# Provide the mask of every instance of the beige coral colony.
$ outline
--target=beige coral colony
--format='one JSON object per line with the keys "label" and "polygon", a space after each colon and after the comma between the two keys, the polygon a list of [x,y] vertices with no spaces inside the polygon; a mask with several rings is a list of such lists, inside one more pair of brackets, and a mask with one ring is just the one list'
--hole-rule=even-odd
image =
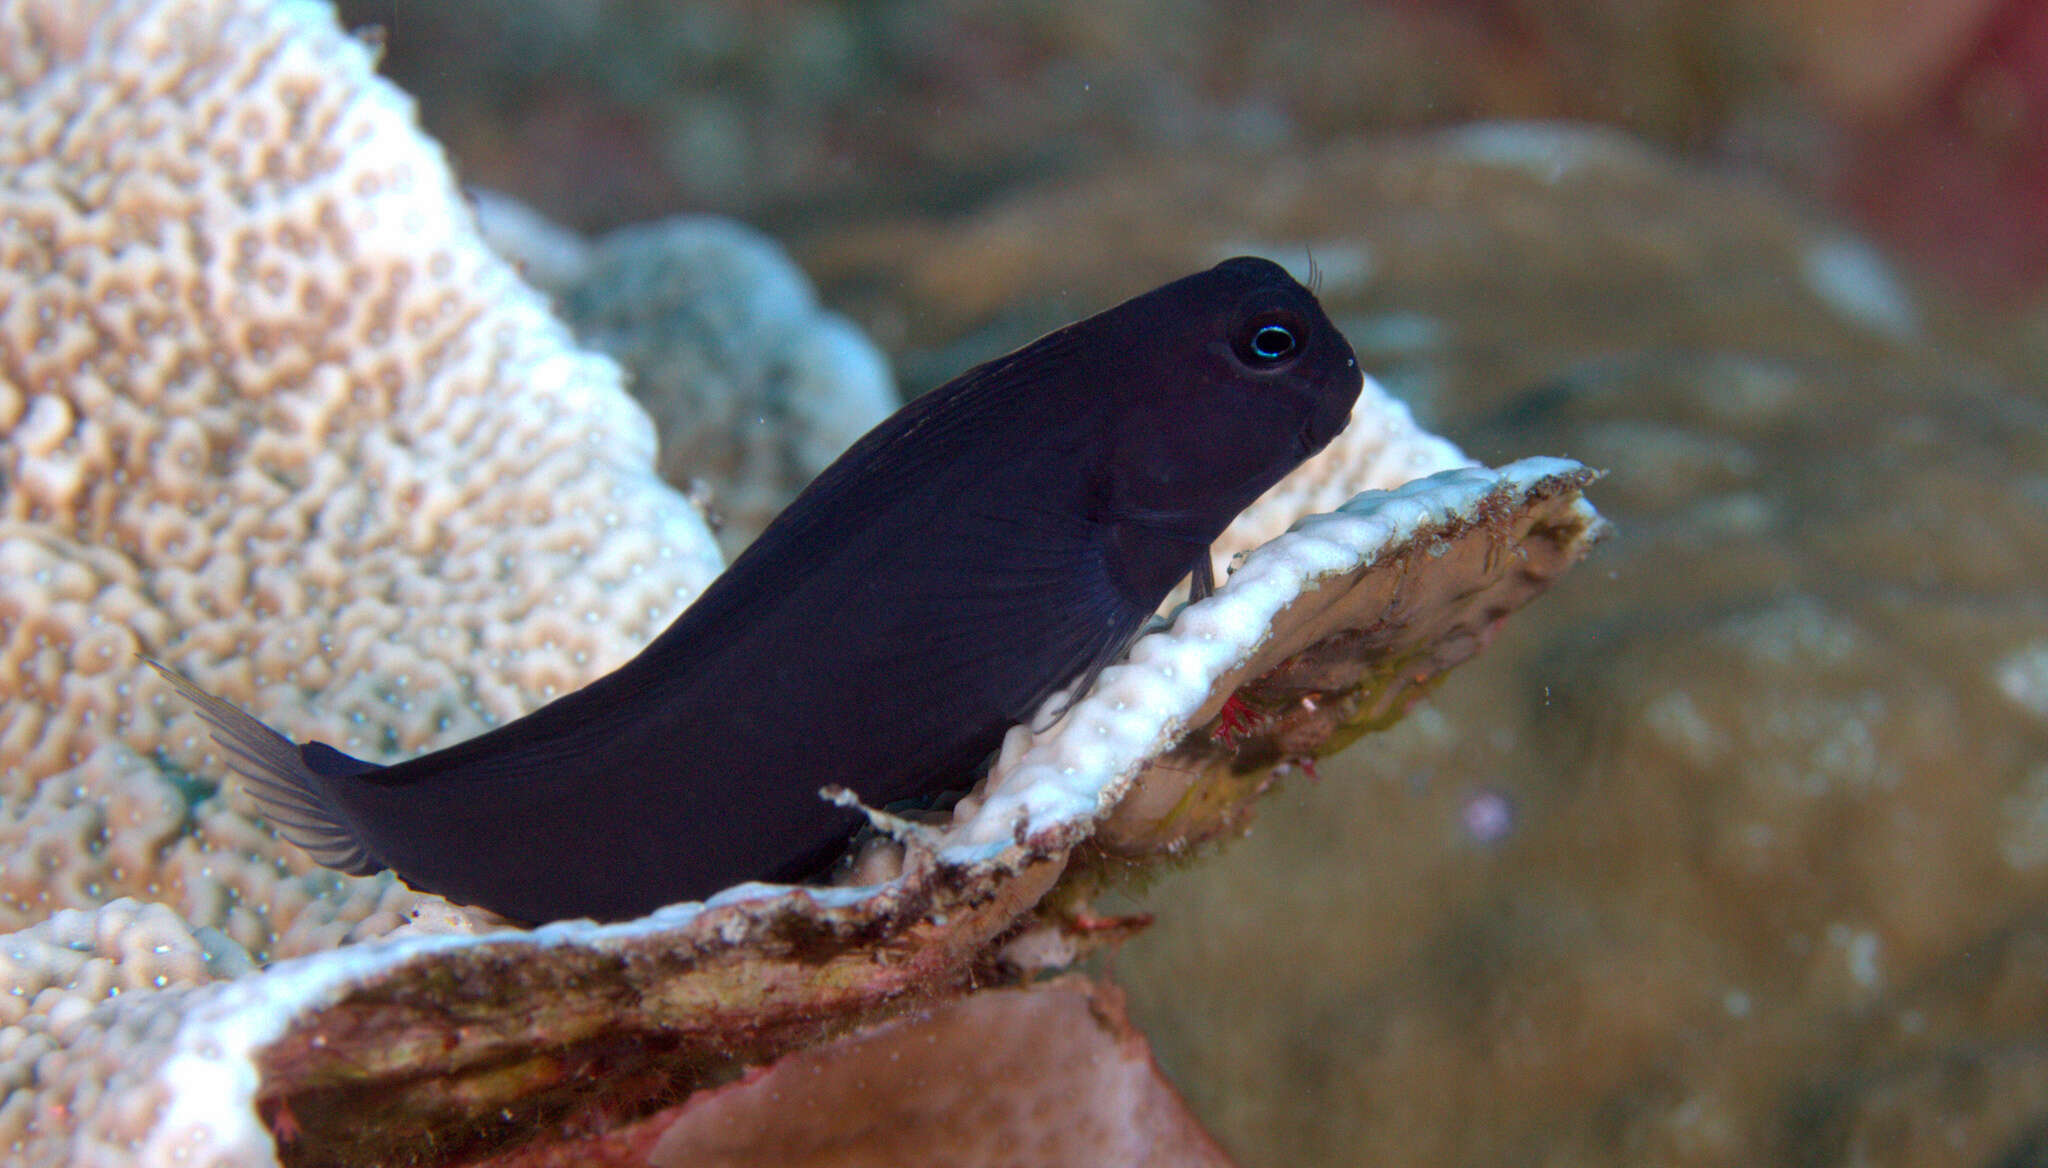
{"label": "beige coral colony", "polygon": [[[549,1163],[696,1163],[664,1124],[749,1069],[877,1047],[877,1028],[1012,994],[1044,1006],[1073,980],[1041,980],[1119,932],[1088,911],[1089,897],[1119,870],[1231,832],[1272,777],[1394,719],[1435,676],[1480,649],[1503,619],[1583,555],[1601,523],[1579,494],[1592,473],[1556,458],[1478,468],[1368,383],[1346,433],[1243,514],[1217,550],[1237,567],[1216,595],[1171,614],[1049,729],[1013,728],[989,774],[944,827],[900,825],[846,884],[816,889],[745,885],[629,923],[508,928],[381,878],[326,874],[274,837],[233,784],[198,718],[136,660],[146,652],[299,738],[390,758],[453,742],[580,685],[638,650],[719,570],[718,552],[695,510],[655,476],[652,431],[609,360],[580,350],[510,266],[487,250],[439,152],[324,5],[296,0],[3,0],[0,20],[0,721],[0,1159],[19,1164],[184,1165],[517,1162],[522,1151],[581,1148]],[[1231,695],[1261,716],[1244,734],[1211,732]]]}

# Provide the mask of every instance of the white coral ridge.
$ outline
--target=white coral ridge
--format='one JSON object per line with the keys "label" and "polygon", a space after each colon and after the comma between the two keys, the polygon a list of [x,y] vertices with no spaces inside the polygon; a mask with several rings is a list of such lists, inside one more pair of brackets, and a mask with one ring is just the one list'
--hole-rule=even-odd
{"label": "white coral ridge", "polygon": [[1058,824],[1086,821],[1110,810],[1145,764],[1179,738],[1211,695],[1213,681],[1248,661],[1270,634],[1279,613],[1314,581],[1354,571],[1425,526],[1453,517],[1471,517],[1483,499],[1504,487],[1522,491],[1544,479],[1581,470],[1579,463],[1555,458],[1528,458],[1496,470],[1476,466],[1447,470],[1393,489],[1362,492],[1332,512],[1306,516],[1283,535],[1255,549],[1212,597],[1183,609],[1170,627],[1136,641],[1125,662],[1106,669],[1090,693],[1053,726],[1041,731],[1013,726],[985,785],[985,799],[973,817],[950,833],[939,853],[943,861],[965,864],[990,860],[1016,839]]}

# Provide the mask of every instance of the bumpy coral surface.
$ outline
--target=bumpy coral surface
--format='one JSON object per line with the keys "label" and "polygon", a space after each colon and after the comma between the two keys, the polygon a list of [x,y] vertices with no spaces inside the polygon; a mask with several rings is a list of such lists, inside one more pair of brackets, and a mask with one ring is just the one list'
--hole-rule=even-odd
{"label": "bumpy coral surface", "polygon": [[246,852],[247,829],[211,795],[220,764],[187,712],[132,668],[138,650],[160,657],[298,732],[385,757],[464,737],[581,682],[641,644],[717,567],[698,520],[647,473],[652,437],[606,361],[572,350],[537,298],[475,241],[436,150],[408,130],[405,103],[369,77],[367,57],[310,5],[77,6],[11,4],[4,76],[0,269],[9,304],[0,338],[0,524],[0,681],[9,710],[3,751],[9,836],[35,846],[9,848],[0,909],[16,924],[132,892],[156,897],[266,953],[283,925],[244,920],[270,895],[204,869],[207,848]]}
{"label": "bumpy coral surface", "polygon": [[[411,130],[408,103],[371,77],[369,56],[312,3],[60,4],[21,0],[0,12],[0,410],[0,923],[41,929],[9,947],[17,1008],[0,1043],[0,1149],[64,1118],[37,1100],[53,1065],[37,1059],[50,1035],[76,1032],[78,1005],[128,990],[211,979],[245,962],[316,950],[396,927],[421,899],[386,880],[346,881],[312,871],[216,785],[221,762],[188,712],[134,668],[137,651],[157,656],[295,732],[390,756],[467,736],[586,680],[644,643],[718,568],[700,518],[651,473],[652,433],[607,360],[574,349],[543,303],[477,241],[437,150]],[[118,944],[74,969],[50,961],[50,938],[97,912],[89,937],[118,934],[163,912],[99,907],[126,895],[167,907],[184,923],[158,947]],[[110,1156],[153,1118],[140,1094],[102,1116]],[[74,1067],[83,1083],[120,1062]]]}

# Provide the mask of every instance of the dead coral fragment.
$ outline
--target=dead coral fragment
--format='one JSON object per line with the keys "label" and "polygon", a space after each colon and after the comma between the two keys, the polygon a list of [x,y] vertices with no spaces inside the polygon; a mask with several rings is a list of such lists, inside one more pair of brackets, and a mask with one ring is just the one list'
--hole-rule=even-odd
{"label": "dead coral fragment", "polygon": [[[1347,570],[1315,570],[1268,620],[1270,633],[1255,651],[1213,683],[1208,698],[1187,723],[1212,729],[1183,736],[1173,748],[1150,762],[1093,837],[1097,847],[1126,858],[1178,849],[1236,827],[1275,765],[1305,765],[1397,720],[1443,673],[1483,649],[1505,619],[1579,559],[1604,527],[1577,495],[1595,476],[1574,464],[1532,458],[1495,473],[1476,470],[1447,472],[1394,491],[1362,494],[1334,513],[1311,516],[1245,566],[1246,572],[1265,571],[1269,556],[1296,541],[1324,543],[1328,549],[1375,546],[1373,558]],[[1233,735],[1215,733],[1232,702],[1246,711]],[[1183,617],[1200,636],[1202,614],[1192,610]]]}
{"label": "dead coral fragment", "polygon": [[[1085,820],[1100,846],[1133,854],[1173,848],[1219,831],[1243,799],[1234,795],[1198,814],[1185,805],[1205,782],[1265,770],[1279,762],[1310,759],[1396,718],[1431,679],[1481,649],[1501,621],[1583,556],[1604,525],[1578,495],[1594,474],[1563,459],[1528,459],[1497,471],[1474,468],[1445,471],[1394,490],[1364,492],[1333,513],[1308,516],[1287,534],[1252,552],[1218,595],[1182,610],[1168,630],[1139,640],[1125,664],[1108,669],[1090,695],[1047,732],[1013,729],[971,820],[958,825],[953,853],[970,857],[1018,832],[1036,837],[1049,823]],[[1268,717],[1225,744],[1209,729],[1233,697]],[[1093,817],[1113,804],[1115,811],[1099,826]]]}
{"label": "dead coral fragment", "polygon": [[[652,1100],[678,1096],[842,1030],[896,1014],[906,999],[958,993],[1002,968],[1063,964],[1092,940],[1077,910],[1095,875],[1068,869],[1076,847],[1101,833],[1104,847],[1129,856],[1177,846],[1232,823],[1270,760],[1264,737],[1233,754],[1209,744],[1206,722],[1236,688],[1325,694],[1329,716],[1296,728],[1286,747],[1304,757],[1339,739],[1353,723],[1396,712],[1422,679],[1472,653],[1502,616],[1583,555],[1599,521],[1577,496],[1590,473],[1560,460],[1532,460],[1501,470],[1451,471],[1395,491],[1373,493],[1258,550],[1213,598],[1185,610],[1169,629],[1149,636],[1056,726],[1038,735],[1020,728],[979,796],[965,803],[955,826],[910,845],[902,874],[878,886],[793,890],[753,884],[623,925],[560,924],[529,932],[358,947],[247,980],[236,1013],[246,1043],[223,1057],[260,1067],[257,1101],[305,1134],[290,1150],[293,1164],[339,1164],[388,1158],[425,1136],[479,1153],[542,1138],[592,1107],[590,1065]],[[1035,909],[1064,876],[1075,882],[1044,910]]]}

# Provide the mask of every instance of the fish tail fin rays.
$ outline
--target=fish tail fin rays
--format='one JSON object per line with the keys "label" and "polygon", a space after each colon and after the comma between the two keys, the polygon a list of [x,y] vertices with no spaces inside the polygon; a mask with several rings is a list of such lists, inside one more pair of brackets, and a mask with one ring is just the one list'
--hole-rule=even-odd
{"label": "fish tail fin rays", "polygon": [[211,737],[226,753],[228,766],[247,780],[246,789],[284,838],[308,853],[320,865],[352,875],[367,875],[383,869],[327,794],[325,779],[381,769],[316,742],[301,747],[229,703],[205,691],[180,674],[149,658],[142,659],[195,707],[211,729]]}

